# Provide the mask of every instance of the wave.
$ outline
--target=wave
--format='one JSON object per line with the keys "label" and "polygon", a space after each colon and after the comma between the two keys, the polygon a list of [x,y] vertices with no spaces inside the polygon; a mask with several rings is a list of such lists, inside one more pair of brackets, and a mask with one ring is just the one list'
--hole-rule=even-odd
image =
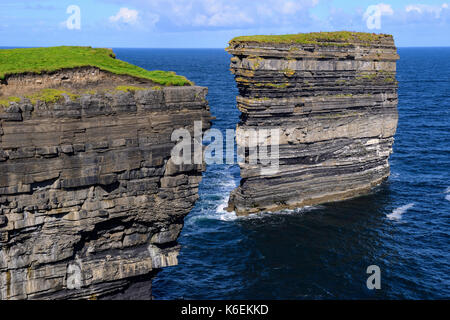
{"label": "wave", "polygon": [[400,177],[400,174],[396,172],[391,172],[390,177],[390,178],[395,180]]}
{"label": "wave", "polygon": [[450,201],[450,187],[447,187],[445,191],[443,192],[446,194],[445,199],[449,201]]}
{"label": "wave", "polygon": [[214,183],[218,186],[217,189],[218,193],[215,193],[218,197],[212,201],[215,211],[212,207],[200,209],[200,212],[190,217],[190,221],[193,222],[204,220],[216,220],[229,222],[237,220],[248,220],[265,218],[272,215],[289,215],[302,213],[321,208],[321,206],[307,206],[291,210],[287,209],[275,212],[262,212],[239,217],[234,211],[228,212],[226,209],[228,206],[230,192],[237,187],[237,183],[229,171],[231,168],[229,167],[218,177],[214,179]]}
{"label": "wave", "polygon": [[221,184],[220,189],[224,190],[225,191],[230,191],[237,187],[236,183],[233,178],[234,177],[229,177],[227,181],[226,182],[222,182],[222,186]]}
{"label": "wave", "polygon": [[415,205],[415,203],[409,203],[409,204],[396,208],[391,214],[387,214],[386,217],[391,220],[401,220],[402,216],[404,213]]}
{"label": "wave", "polygon": [[228,206],[229,196],[227,196],[218,206],[216,209],[216,215],[211,216],[217,220],[226,221],[233,221],[239,218],[234,211],[230,212],[226,211],[226,209]]}
{"label": "wave", "polygon": [[291,209],[284,209],[280,211],[272,212],[261,212],[243,216],[237,216],[235,212],[228,212],[224,209],[228,206],[228,198],[220,204],[217,208],[216,212],[217,214],[213,216],[208,216],[211,218],[223,221],[246,220],[256,219],[260,219],[275,215],[285,215],[302,214],[314,210],[321,208],[321,206],[306,206],[301,208]]}

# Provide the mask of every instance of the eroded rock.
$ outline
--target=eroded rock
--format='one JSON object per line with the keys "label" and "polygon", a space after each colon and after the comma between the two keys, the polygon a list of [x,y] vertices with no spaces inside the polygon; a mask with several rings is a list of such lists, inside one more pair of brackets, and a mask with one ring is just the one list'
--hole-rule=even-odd
{"label": "eroded rock", "polygon": [[[210,125],[210,114],[206,99],[207,89],[196,86],[151,89],[124,93],[85,94],[75,101],[66,99],[55,104],[38,103],[30,110],[25,101],[0,111],[0,299],[50,299],[120,297],[123,289],[136,285],[137,281],[150,281],[159,268],[176,264],[179,247],[176,242],[185,216],[192,208],[198,197],[198,188],[204,165],[193,165],[188,168],[174,165],[170,160],[172,147],[171,134],[176,128],[186,128],[193,131],[194,121],[203,121],[205,131]],[[25,120],[21,115],[21,109],[30,111]],[[29,77],[24,77],[22,81],[30,81]],[[150,283],[146,292],[150,294]]]}
{"label": "eroded rock", "polygon": [[[324,43],[278,43],[247,41],[232,41],[227,51],[233,55],[231,59],[231,70],[234,74],[240,94],[237,98],[238,109],[243,113],[237,130],[260,129],[280,129],[279,160],[279,171],[270,175],[261,175],[262,163],[251,164],[247,161],[241,165],[241,182],[239,187],[233,191],[230,197],[228,210],[234,210],[239,214],[299,207],[346,199],[366,193],[389,176],[388,158],[391,153],[397,124],[397,82],[395,78],[397,54],[392,36],[382,35],[376,41],[341,43],[331,39]],[[244,141],[237,141],[238,145],[246,147]]]}

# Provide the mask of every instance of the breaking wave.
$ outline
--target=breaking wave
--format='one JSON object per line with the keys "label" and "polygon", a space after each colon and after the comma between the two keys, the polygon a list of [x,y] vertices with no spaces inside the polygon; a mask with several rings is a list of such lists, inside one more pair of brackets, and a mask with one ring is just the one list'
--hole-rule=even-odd
{"label": "breaking wave", "polygon": [[393,212],[385,216],[389,219],[392,220],[401,220],[402,216],[404,213],[415,205],[414,203],[409,203],[409,204],[396,208]]}

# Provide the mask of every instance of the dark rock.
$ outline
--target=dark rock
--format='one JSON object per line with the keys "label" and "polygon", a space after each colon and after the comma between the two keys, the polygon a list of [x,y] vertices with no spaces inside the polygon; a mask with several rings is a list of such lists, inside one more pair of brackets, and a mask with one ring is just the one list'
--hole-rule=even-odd
{"label": "dark rock", "polygon": [[[353,43],[349,45],[284,43],[231,42],[227,52],[232,53],[231,70],[234,74],[240,94],[237,99],[238,107],[242,114],[242,120],[238,127],[241,132],[253,129],[280,129],[279,166],[275,173],[262,175],[264,165],[260,162],[251,165],[247,154],[245,163],[241,164],[241,185],[233,191],[230,197],[228,210],[235,210],[238,215],[261,211],[274,211],[285,208],[293,208],[352,198],[367,192],[389,176],[388,158],[391,153],[397,124],[397,100],[396,61],[398,57],[392,37],[386,36],[380,41],[369,43]],[[245,140],[237,140],[239,147],[249,150]]]}
{"label": "dark rock", "polygon": [[[190,167],[188,171],[172,166],[166,175],[166,165],[171,157],[171,132],[179,128],[193,129],[194,121],[203,121],[205,130],[210,127],[210,114],[206,99],[206,88],[192,86],[139,91],[134,94],[84,95],[75,102],[67,99],[53,108],[44,104],[36,105],[32,113],[20,123],[10,123],[0,139],[0,283],[8,278],[8,286],[0,284],[0,299],[72,299],[100,298],[121,292],[139,279],[150,281],[160,268],[177,264],[178,245],[176,241],[185,217],[193,207],[196,199],[202,166]],[[29,106],[20,104],[0,113],[1,120],[19,119],[20,110],[28,110]],[[79,271],[80,287],[74,286],[73,277]],[[170,194],[170,200],[164,200],[166,194]]]}

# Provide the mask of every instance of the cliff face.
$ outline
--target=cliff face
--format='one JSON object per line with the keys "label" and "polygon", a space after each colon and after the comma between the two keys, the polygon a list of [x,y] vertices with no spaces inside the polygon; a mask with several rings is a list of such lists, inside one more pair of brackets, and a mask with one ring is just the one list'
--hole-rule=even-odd
{"label": "cliff face", "polygon": [[[397,54],[393,38],[387,35],[380,35],[371,40],[371,35],[354,34],[348,39],[342,40],[333,35],[328,39],[319,38],[312,41],[274,42],[271,36],[262,39],[245,37],[231,41],[227,52],[232,53],[231,70],[235,75],[240,94],[237,98],[238,109],[243,113],[237,130],[280,128],[279,161],[279,170],[276,174],[262,176],[260,172],[261,164],[252,165],[248,163],[241,164],[241,185],[230,195],[229,210],[235,210],[238,214],[298,207],[351,198],[367,192],[371,188],[379,184],[390,175],[388,159],[391,153],[397,124],[397,82],[395,78]],[[237,144],[246,147],[245,142],[238,140]]]}
{"label": "cliff face", "polygon": [[[183,219],[192,208],[198,196],[198,186],[202,177],[203,165],[191,165],[175,166],[171,160],[171,150],[175,144],[171,139],[172,131],[178,128],[193,129],[194,121],[202,121],[206,131],[210,124],[210,114],[206,99],[207,89],[195,86],[158,88],[126,92],[83,94],[77,98],[67,96],[57,103],[31,102],[25,99],[6,108],[0,107],[0,299],[73,298],[98,298],[119,294],[121,290],[151,279],[159,268],[176,265],[179,248],[176,241],[183,224]],[[150,285],[140,287],[150,295]],[[34,80],[39,84],[43,81],[38,77]]]}

